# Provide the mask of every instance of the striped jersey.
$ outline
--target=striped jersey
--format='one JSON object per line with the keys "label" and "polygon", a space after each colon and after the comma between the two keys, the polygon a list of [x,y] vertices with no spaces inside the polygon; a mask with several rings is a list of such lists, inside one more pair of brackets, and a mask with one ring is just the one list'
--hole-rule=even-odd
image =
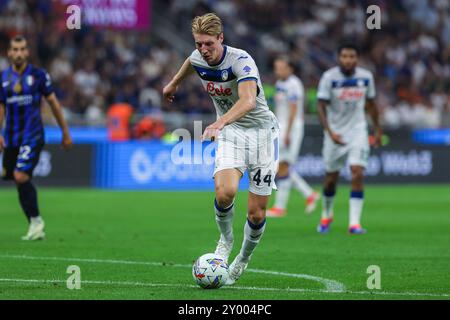
{"label": "striped jersey", "polygon": [[47,96],[54,92],[49,74],[44,70],[28,64],[22,74],[15,72],[11,66],[0,74],[1,85],[0,92],[0,102],[6,107],[6,124],[4,132],[5,143],[7,147],[18,147],[22,145],[27,145],[44,142],[44,133],[40,107],[42,96]]}
{"label": "striped jersey", "polygon": [[239,100],[238,89],[238,84],[243,81],[255,81],[257,85],[256,107],[241,118],[228,126],[235,128],[267,128],[278,127],[277,121],[273,113],[269,110],[262,87],[258,69],[252,57],[246,51],[228,46],[224,46],[224,52],[222,57],[218,64],[213,66],[209,65],[202,57],[198,50],[194,50],[190,57],[190,61],[193,67],[201,79],[204,88],[211,98],[214,104],[217,113],[217,117],[224,115]]}
{"label": "striped jersey", "polygon": [[333,132],[342,135],[345,141],[351,141],[353,134],[361,132],[367,133],[367,122],[365,114],[365,108],[366,100],[375,98],[376,93],[373,75],[369,70],[363,68],[357,67],[353,75],[347,76],[341,72],[340,67],[334,67],[325,72],[320,79],[317,96],[318,100],[324,100],[328,101],[327,112],[327,117],[330,128]]}

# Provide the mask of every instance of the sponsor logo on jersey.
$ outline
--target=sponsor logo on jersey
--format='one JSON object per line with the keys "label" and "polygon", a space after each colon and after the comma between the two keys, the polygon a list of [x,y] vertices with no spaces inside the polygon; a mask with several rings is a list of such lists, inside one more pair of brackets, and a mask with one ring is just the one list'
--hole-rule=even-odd
{"label": "sponsor logo on jersey", "polygon": [[338,98],[340,100],[357,100],[363,98],[365,94],[363,90],[355,89],[351,89],[343,88]]}
{"label": "sponsor logo on jersey", "polygon": [[207,92],[212,96],[230,96],[232,95],[232,91],[231,88],[223,88],[223,86],[222,85],[218,86],[215,85],[214,82],[209,82],[206,87]]}
{"label": "sponsor logo on jersey", "polygon": [[31,95],[20,95],[16,96],[8,97],[6,101],[7,104],[12,104],[16,103],[20,106],[28,105],[32,103],[33,101],[33,96]]}

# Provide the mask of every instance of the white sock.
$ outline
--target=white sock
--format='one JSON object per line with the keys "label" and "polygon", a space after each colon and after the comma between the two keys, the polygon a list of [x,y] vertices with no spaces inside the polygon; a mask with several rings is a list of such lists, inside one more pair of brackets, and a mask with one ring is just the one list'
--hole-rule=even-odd
{"label": "white sock", "polygon": [[287,205],[289,198],[290,192],[292,185],[292,181],[288,176],[277,180],[276,185],[277,183],[277,190],[276,194],[275,207],[283,209],[285,209]]}
{"label": "white sock", "polygon": [[264,220],[260,225],[255,225],[247,219],[244,228],[244,238],[241,249],[239,255],[240,260],[247,263],[250,259],[253,252],[255,248],[259,242],[264,232],[265,228],[265,224],[266,220]]}
{"label": "white sock", "polygon": [[327,218],[325,219],[332,218],[334,213],[333,210],[334,198],[335,192],[324,192],[323,194],[323,198],[322,202],[323,206],[322,211],[322,218]]}
{"label": "white sock", "polygon": [[290,178],[292,181],[294,186],[298,191],[302,193],[305,198],[308,198],[313,192],[313,190],[308,184],[295,170],[291,170],[290,174]]}
{"label": "white sock", "polygon": [[363,198],[363,192],[353,191],[352,191],[350,199],[350,205],[349,218],[350,226],[356,225],[360,225],[360,223],[362,211],[364,199]]}
{"label": "white sock", "polygon": [[233,241],[233,226],[234,206],[234,202],[227,208],[220,208],[215,199],[214,203],[215,211],[215,217],[218,228],[221,234],[221,236],[224,240],[229,242]]}
{"label": "white sock", "polygon": [[42,218],[40,217],[42,216],[39,216],[35,217],[31,217],[30,219],[30,223],[39,223],[39,224],[43,222]]}

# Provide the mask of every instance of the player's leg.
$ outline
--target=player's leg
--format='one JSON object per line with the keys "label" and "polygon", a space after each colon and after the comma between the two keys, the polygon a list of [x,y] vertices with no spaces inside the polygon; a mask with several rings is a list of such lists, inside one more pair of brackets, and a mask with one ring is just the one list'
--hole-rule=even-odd
{"label": "player's leg", "polygon": [[242,274],[247,267],[249,261],[265,230],[267,204],[273,189],[277,189],[274,179],[277,173],[279,167],[278,162],[278,156],[279,152],[278,145],[278,131],[275,127],[270,130],[267,130],[264,143],[257,143],[258,148],[252,150],[255,154],[258,153],[258,161],[256,165],[249,164],[248,169],[249,183],[248,209],[247,220],[244,226],[244,237],[241,248],[239,253],[229,267],[230,275],[227,284],[233,284]]}
{"label": "player's leg", "polygon": [[303,138],[304,131],[302,123],[297,123],[293,128],[291,132],[290,143],[289,147],[288,156],[288,163],[290,164],[289,173],[289,177],[291,181],[293,187],[306,199],[305,212],[308,213],[312,213],[315,208],[320,197],[319,193],[315,192],[311,187],[300,175],[295,169],[294,166],[298,159]]}
{"label": "player's leg", "polygon": [[266,223],[265,214],[266,208],[270,195],[259,195],[249,192],[248,199],[248,211],[247,220],[244,227],[244,238],[240,252],[238,256],[241,261],[248,263],[254,250],[259,242],[265,230],[265,221]]}
{"label": "player's leg", "polygon": [[42,145],[32,146],[25,145],[20,148],[15,169],[13,173],[18,192],[20,204],[29,221],[29,228],[27,234],[21,239],[26,240],[36,240],[45,238],[44,227],[44,222],[39,212],[37,191],[36,188],[32,182],[32,173],[38,162]]}
{"label": "player's leg", "polygon": [[364,198],[363,183],[363,179],[364,167],[355,165],[350,167],[351,171],[351,181],[352,189],[350,195],[349,225],[349,232],[351,233],[358,234],[365,233],[365,231],[361,226],[361,217],[363,205]]}
{"label": "player's leg", "polygon": [[320,223],[318,227],[318,233],[325,233],[329,232],[330,226],[333,221],[334,213],[334,198],[336,193],[336,189],[339,177],[339,172],[327,172],[325,178],[323,188],[322,213]]}
{"label": "player's leg", "polygon": [[315,192],[311,187],[298,173],[298,172],[292,169],[290,172],[290,177],[294,187],[303,195],[303,197],[307,199],[311,197]]}
{"label": "player's leg", "polygon": [[292,185],[301,193],[306,200],[305,213],[310,214],[316,209],[317,203],[320,199],[320,194],[312,189],[312,188],[299,174],[294,168],[290,168],[290,180],[292,181]]}
{"label": "player's leg", "polygon": [[30,223],[32,218],[36,218],[40,216],[38,207],[37,202],[37,192],[35,186],[31,182],[30,176],[27,173],[15,170],[14,173],[14,180],[16,184],[19,196],[19,200],[22,208]]}
{"label": "player's leg", "polygon": [[281,130],[279,140],[279,165],[278,170],[276,176],[276,180],[277,190],[275,194],[275,199],[274,206],[266,211],[266,215],[269,217],[282,217],[287,213],[286,209],[289,198],[292,185],[292,181],[290,178],[289,165],[289,161],[290,153],[289,146],[285,144],[285,140],[286,132],[285,127],[284,130]]}
{"label": "player's leg", "polygon": [[234,201],[242,175],[241,171],[234,169],[224,169],[216,173],[214,177],[215,183],[215,191],[216,197],[214,201],[216,223],[221,234],[215,253],[222,256],[227,260],[232,249],[233,243],[233,231]]}
{"label": "player's leg", "polygon": [[345,163],[346,159],[347,151],[345,147],[335,145],[335,144],[329,141],[325,140],[323,151],[323,155],[326,173],[323,186],[323,191],[322,210],[321,219],[316,231],[320,233],[325,233],[329,232],[332,221],[333,223],[334,209],[334,199],[336,192],[337,185],[339,177],[339,172]]}
{"label": "player's leg", "polygon": [[[31,222],[31,218],[39,216],[39,211],[37,208],[36,191],[30,180],[30,176],[26,172],[18,171],[16,167],[19,159],[24,157],[20,153],[20,147],[9,147],[4,149],[3,162],[3,167],[2,176],[3,180],[12,180],[16,182],[17,189],[21,206],[29,223]],[[19,165],[20,168],[26,168],[22,158]]]}
{"label": "player's leg", "polygon": [[273,207],[267,210],[267,216],[272,217],[283,217],[286,213],[286,209],[291,189],[292,183],[293,182],[290,176],[290,169],[288,161],[280,161],[279,167],[276,178],[277,190],[275,194],[275,202]]}
{"label": "player's leg", "polygon": [[352,187],[350,195],[349,206],[349,233],[354,234],[363,234],[367,231],[361,227],[361,220],[364,198],[364,191],[363,180],[365,167],[367,166],[370,149],[367,134],[361,134],[356,137],[350,148],[349,157],[349,163],[351,171],[351,183]]}
{"label": "player's leg", "polygon": [[13,181],[14,179],[14,172],[19,152],[19,148],[12,147],[8,147],[4,149],[3,155],[2,166],[3,166],[2,171],[2,179],[6,181]]}
{"label": "player's leg", "polygon": [[249,192],[248,203],[248,211],[247,220],[244,226],[244,237],[241,248],[239,253],[229,267],[230,272],[230,276],[227,282],[228,286],[232,284],[240,277],[247,267],[253,253],[256,247],[260,241],[265,230],[266,220],[266,208],[270,195],[259,195]]}

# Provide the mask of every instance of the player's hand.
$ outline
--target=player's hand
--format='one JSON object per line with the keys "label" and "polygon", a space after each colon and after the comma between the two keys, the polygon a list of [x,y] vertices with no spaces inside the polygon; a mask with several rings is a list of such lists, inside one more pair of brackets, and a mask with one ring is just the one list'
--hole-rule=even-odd
{"label": "player's hand", "polygon": [[333,132],[329,132],[330,136],[334,143],[338,144],[339,145],[345,145],[345,143],[342,139],[341,135],[337,134]]}
{"label": "player's hand", "polygon": [[204,132],[201,138],[201,142],[209,140],[214,141],[215,141],[220,132],[223,128],[226,125],[219,119],[217,121],[205,128]]}
{"label": "player's hand", "polygon": [[288,135],[287,133],[284,139],[284,142],[285,146],[289,146],[291,141],[289,133]]}
{"label": "player's hand", "polygon": [[375,132],[375,134],[374,147],[377,148],[381,146],[382,146],[382,138],[383,134],[381,129],[377,129]]}
{"label": "player's hand", "polygon": [[5,144],[4,143],[4,139],[2,135],[0,135],[0,153],[2,153],[4,149]]}
{"label": "player's hand", "polygon": [[73,146],[73,142],[71,137],[70,134],[64,132],[61,145],[64,150],[70,150]]}
{"label": "player's hand", "polygon": [[170,83],[166,85],[163,89],[163,96],[168,102],[172,103],[174,100],[174,95],[177,90],[178,86],[173,84],[171,81]]}

